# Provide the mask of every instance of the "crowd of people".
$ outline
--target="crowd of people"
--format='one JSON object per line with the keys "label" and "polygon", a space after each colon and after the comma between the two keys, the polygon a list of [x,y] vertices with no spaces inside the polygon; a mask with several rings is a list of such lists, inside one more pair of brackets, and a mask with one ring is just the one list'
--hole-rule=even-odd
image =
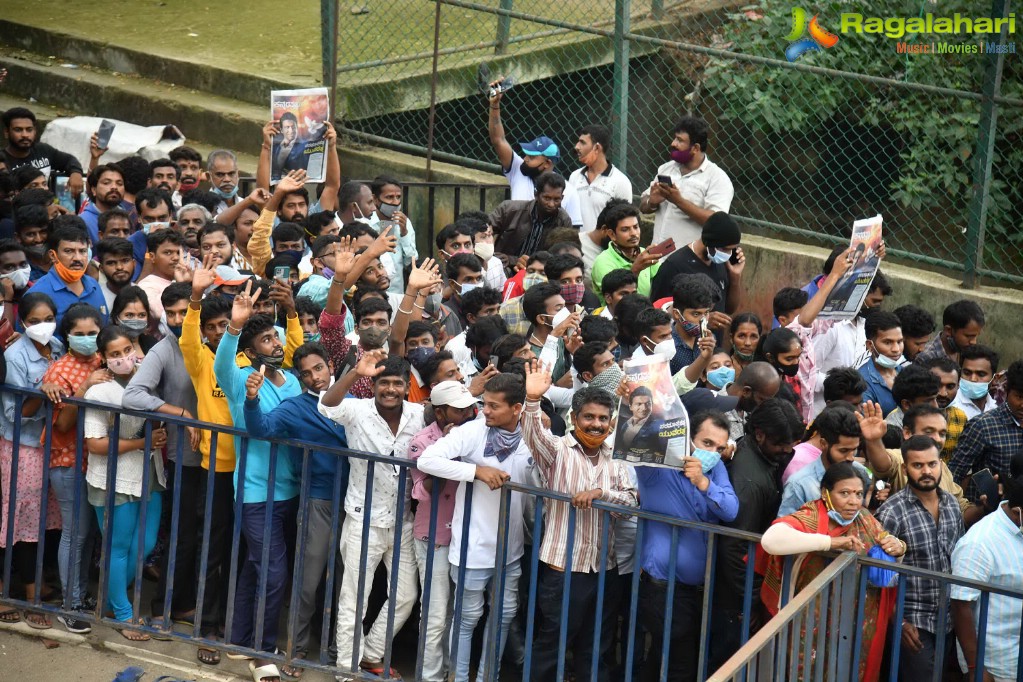
{"label": "crowd of people", "polygon": [[[483,647],[514,668],[532,647],[530,680],[557,680],[561,636],[574,679],[623,680],[625,665],[653,680],[667,640],[667,680],[697,680],[708,548],[706,532],[630,516],[628,508],[764,535],[754,556],[740,537],[718,537],[708,640],[711,670],[739,649],[744,624],[754,632],[828,563],[827,550],[845,550],[1023,590],[1023,360],[1006,364],[989,344],[982,307],[968,298],[947,305],[940,322],[917,304],[887,309],[894,285],[878,270],[857,316],[842,321],[819,316],[853,259],[849,249],[835,248],[817,277],[777,291],[770,320],[749,312],[741,227],[728,213],[734,190],[727,173],[708,158],[708,123],[684,115],[671,133],[669,156],[634,204],[633,182],[612,163],[611,134],[599,124],[581,129],[574,150],[580,166],[565,179],[560,145],[545,135],[513,147],[504,137],[499,86],[488,100],[489,136],[512,197],[487,212],[469,211],[437,231],[430,258],[403,208],[402,180],[344,181],[330,124],[325,180],[317,189],[299,169],[270,184],[271,152],[280,124],[265,125],[254,191],[243,197],[235,153],[178,147],[161,159],[106,162],[94,136],[89,167],[38,140],[35,116],[25,108],[5,111],[0,238],[4,382],[29,393],[2,390],[0,544],[25,601],[62,595],[61,623],[71,632],[89,632],[88,612],[102,612],[123,624],[122,635],[136,641],[200,614],[203,637],[254,650],[250,668],[255,682],[301,677],[303,658],[325,653],[340,669],[382,675],[393,641],[421,600],[422,680],[470,680],[476,630],[491,595],[500,592],[500,618],[487,618]],[[881,679],[892,643],[900,640],[899,679],[929,680],[935,667],[973,673],[978,665],[977,590],[906,576],[905,609],[896,623],[892,585],[871,581],[864,609],[860,680]],[[652,397],[623,380],[623,363],[651,356],[666,360],[689,419],[690,454],[679,469],[630,464],[611,456],[619,400],[630,406],[625,437],[642,439]],[[982,666],[996,681],[1017,679],[1020,602],[991,594]],[[258,652],[277,652],[288,584],[297,591],[293,659],[281,669]],[[139,560],[159,582],[152,602],[137,612],[128,593]],[[506,533],[498,525],[508,481],[572,498],[544,500],[539,524],[533,496],[511,492]],[[47,612],[0,605],[0,621],[54,627]],[[103,605],[94,604],[93,540],[108,546]],[[380,565],[388,576],[384,606],[372,623],[362,624]],[[77,215],[56,203],[49,186],[59,173],[82,202]],[[325,603],[334,627],[329,653],[316,650]],[[56,565],[59,584],[37,579],[38,556]],[[747,567],[755,565],[753,609],[744,608]],[[224,631],[231,572],[236,572],[231,631]],[[653,214],[653,245],[641,247],[643,214]],[[311,443],[308,454],[269,442],[282,437]],[[216,666],[221,650],[200,647],[198,661]],[[304,552],[302,576],[291,576],[295,544]],[[783,576],[786,555],[801,555],[789,582]],[[240,526],[239,566],[232,565],[234,525]],[[164,542],[177,504],[176,544]],[[524,642],[526,617],[536,620],[533,641]],[[321,595],[332,572],[337,594]],[[373,455],[338,456],[339,447]]]}

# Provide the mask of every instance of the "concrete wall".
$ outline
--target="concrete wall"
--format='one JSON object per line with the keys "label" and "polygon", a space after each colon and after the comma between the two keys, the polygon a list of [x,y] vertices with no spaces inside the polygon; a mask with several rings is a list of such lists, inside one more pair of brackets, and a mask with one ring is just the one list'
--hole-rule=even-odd
{"label": "concrete wall", "polygon": [[[1023,320],[1023,292],[1018,289],[983,287],[977,290],[962,289],[961,279],[892,263],[882,263],[882,269],[894,289],[893,296],[885,300],[884,309],[891,310],[905,304],[915,304],[932,313],[940,327],[941,314],[945,306],[956,300],[967,298],[977,301],[985,311],[987,323],[980,341],[993,347],[1002,355],[1001,367],[1007,367],[1011,361],[1023,358],[1023,337],[1018,326]],[[744,234],[743,245],[747,260],[744,278],[747,299],[743,307],[757,313],[766,322],[771,319],[773,295],[782,287],[803,285],[820,272],[830,250]]]}

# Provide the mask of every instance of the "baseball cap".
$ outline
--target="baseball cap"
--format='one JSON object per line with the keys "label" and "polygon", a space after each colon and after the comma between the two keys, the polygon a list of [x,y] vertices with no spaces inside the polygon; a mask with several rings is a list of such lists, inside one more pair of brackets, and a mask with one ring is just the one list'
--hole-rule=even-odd
{"label": "baseball cap", "polygon": [[735,409],[738,403],[738,398],[733,396],[720,396],[707,388],[695,388],[681,396],[681,402],[691,416],[706,411],[713,411],[728,412]]}
{"label": "baseball cap", "polygon": [[439,405],[450,406],[461,409],[475,405],[477,401],[471,394],[463,382],[453,381],[443,381],[434,386],[430,394],[430,403],[436,406]]}
{"label": "baseball cap", "polygon": [[560,158],[560,152],[556,143],[550,138],[546,136],[541,136],[529,142],[521,142],[520,145],[522,152],[527,155],[533,156],[542,155],[549,158],[556,159]]}
{"label": "baseball cap", "polygon": [[243,275],[236,269],[230,266],[224,265],[220,265],[215,268],[216,273],[213,285],[214,288],[224,285],[240,285],[245,283],[251,277],[247,275]]}

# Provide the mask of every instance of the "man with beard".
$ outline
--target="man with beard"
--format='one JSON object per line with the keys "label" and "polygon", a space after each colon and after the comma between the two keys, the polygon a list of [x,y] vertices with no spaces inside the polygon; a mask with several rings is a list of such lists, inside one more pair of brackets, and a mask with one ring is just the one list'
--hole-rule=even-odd
{"label": "man with beard", "polygon": [[[965,531],[963,516],[955,498],[940,488],[942,469],[939,446],[928,436],[912,436],[902,446],[902,467],[907,479],[907,487],[891,495],[878,511],[876,517],[889,533],[902,540],[908,549],[902,558],[904,565],[947,574],[952,573],[952,552]],[[938,582],[909,575],[902,577],[906,582],[903,621],[899,626],[902,641],[899,663],[899,679],[910,682],[925,682],[932,679],[935,667],[943,671],[953,644],[951,610],[947,609],[944,623],[937,620],[942,600],[946,599]],[[935,651],[938,632],[945,632],[943,651]]]}
{"label": "man with beard", "polygon": [[[595,388],[583,388],[573,396],[572,433],[558,438],[542,425],[540,401],[552,384],[550,370],[533,360],[526,370],[526,400],[522,420],[523,439],[549,489],[572,496],[571,506],[578,510],[571,521],[569,503],[552,500],[546,510],[546,523],[539,555],[541,561],[538,598],[544,604],[535,644],[531,679],[542,682],[555,680],[559,661],[559,635],[562,619],[568,619],[565,647],[574,652],[575,672],[579,679],[591,679],[596,607],[602,596],[601,626],[598,660],[605,661],[609,655],[618,613],[619,583],[614,553],[606,554],[606,580],[602,595],[600,587],[602,524],[609,522],[593,505],[594,501],[633,507],[638,505],[636,487],[624,462],[612,460],[612,446],[608,441],[614,402],[608,392]],[[562,613],[561,602],[566,580],[565,571],[571,571],[567,613]],[[595,678],[605,682],[610,679],[608,666],[600,666]],[[574,522],[576,530],[572,546],[568,545],[569,523]],[[607,541],[613,545],[615,529],[613,525]]]}
{"label": "man with beard", "polygon": [[[802,437],[804,428],[800,415],[791,402],[779,398],[772,398],[765,401],[750,414],[745,427],[745,436],[739,440],[735,456],[727,463],[728,475],[740,505],[735,520],[722,524],[733,529],[762,534],[776,517],[781,501],[781,492],[778,485],[778,466],[787,460]],[[751,614],[742,612],[747,570],[746,561],[749,545],[747,541],[728,536],[720,536],[719,543],[712,624],[710,668],[717,669],[741,646],[740,635],[743,620],[750,621]],[[751,606],[759,603],[759,576],[755,576]]]}
{"label": "man with beard", "polygon": [[30,165],[42,171],[48,181],[53,170],[68,177],[68,189],[77,200],[84,188],[82,166],[74,156],[57,150],[51,146],[37,141],[36,117],[32,111],[21,107],[16,107],[5,110],[2,119],[7,145],[0,153],[0,163],[10,171],[26,165]]}
{"label": "man with beard", "polygon": [[[270,488],[271,445],[266,440],[250,439],[247,444],[244,481],[235,474],[235,489],[242,495],[241,528],[247,547],[235,593],[232,629],[227,635],[229,643],[250,648],[260,639],[263,651],[275,652],[279,618],[287,585],[288,571],[285,524],[294,516],[299,490],[299,472],[294,471],[290,449],[285,447],[276,460],[274,487]],[[251,314],[260,294],[251,295],[252,281],[248,280],[243,290],[235,296],[227,331],[217,347],[213,367],[217,382],[227,400],[234,426],[239,429],[246,428],[244,408],[248,390],[247,381],[251,373],[262,373],[266,379],[256,391],[263,412],[270,412],[286,399],[300,394],[303,388],[293,373],[282,371],[285,349],[270,317]],[[252,666],[265,677],[279,677],[279,672],[270,660],[257,660]],[[262,561],[265,520],[268,510],[271,518],[269,560],[265,567]],[[265,595],[263,633],[255,634],[259,597]],[[236,357],[240,349],[252,365],[239,368]],[[235,437],[236,452],[243,452],[240,437]]]}
{"label": "man with beard", "polygon": [[939,387],[936,399],[938,408],[943,411],[947,424],[947,436],[942,451],[943,461],[948,461],[951,457],[968,420],[965,412],[953,404],[958,394],[960,378],[960,366],[953,360],[943,355],[929,358],[921,362],[915,362],[926,368],[939,379]]}
{"label": "man with beard", "polygon": [[50,217],[45,207],[37,204],[30,204],[19,207],[15,210],[15,236],[24,249],[30,265],[30,281],[38,281],[47,271],[51,264],[48,256],[46,244],[49,233]]}
{"label": "man with beard", "polygon": [[88,251],[88,238],[83,221],[78,216],[61,216],[53,221],[51,234],[48,239],[49,257],[54,266],[31,287],[30,291],[47,294],[56,306],[55,322],[58,329],[63,315],[72,304],[81,302],[90,304],[100,311],[101,319],[106,323],[108,312],[107,304],[96,280],[85,274],[89,262]]}
{"label": "man with beard", "polygon": [[186,146],[180,146],[168,152],[168,158],[179,168],[179,173],[177,189],[173,195],[174,206],[180,206],[182,202],[182,194],[197,189],[204,176],[202,165],[202,156],[193,148]]}
{"label": "man with beard", "polygon": [[600,125],[587,125],[580,131],[575,147],[578,160],[584,166],[573,171],[566,181],[579,197],[580,211],[582,217],[581,238],[582,259],[585,263],[588,277],[596,257],[603,251],[601,243],[604,234],[594,231],[599,228],[598,217],[610,200],[618,199],[631,202],[633,194],[631,182],[623,172],[612,164],[610,159],[611,143],[611,132],[607,127]]}
{"label": "man with beard", "polygon": [[124,197],[124,180],[122,171],[115,164],[104,164],[98,166],[90,172],[87,179],[88,193],[90,200],[89,204],[85,206],[80,216],[85,223],[91,245],[99,242],[98,222],[100,214],[115,208],[119,208]]}
{"label": "man with beard", "polygon": [[236,155],[228,150],[220,149],[210,153],[207,160],[207,170],[212,192],[221,200],[214,214],[218,214],[239,201],[237,196],[239,187],[239,174]]}
{"label": "man with beard", "polygon": [[566,185],[563,177],[553,172],[548,172],[539,176],[535,182],[536,191],[532,200],[510,200],[502,202],[491,215],[489,220],[495,235],[495,250],[514,259],[520,256],[532,254],[541,248],[545,241],[547,233],[559,227],[571,227],[572,223],[568,214],[561,206]]}
{"label": "man with beard", "polygon": [[112,309],[114,299],[121,290],[127,286],[131,285],[136,265],[133,255],[132,244],[126,239],[114,237],[100,240],[96,248],[96,256],[102,276],[101,289],[109,309]]}
{"label": "man with beard", "polygon": [[181,170],[170,158],[163,158],[149,162],[150,174],[148,183],[148,187],[160,189],[169,193],[175,201],[175,208],[180,208],[180,196],[178,192],[181,176]]}

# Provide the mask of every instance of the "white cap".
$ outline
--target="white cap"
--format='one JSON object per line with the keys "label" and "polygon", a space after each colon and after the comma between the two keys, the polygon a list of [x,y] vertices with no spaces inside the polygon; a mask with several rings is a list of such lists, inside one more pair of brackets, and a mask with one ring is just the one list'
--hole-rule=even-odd
{"label": "white cap", "polygon": [[471,394],[468,389],[462,382],[450,380],[441,382],[434,387],[431,392],[430,397],[431,404],[436,405],[450,406],[461,409],[469,407],[476,404],[476,400]]}

